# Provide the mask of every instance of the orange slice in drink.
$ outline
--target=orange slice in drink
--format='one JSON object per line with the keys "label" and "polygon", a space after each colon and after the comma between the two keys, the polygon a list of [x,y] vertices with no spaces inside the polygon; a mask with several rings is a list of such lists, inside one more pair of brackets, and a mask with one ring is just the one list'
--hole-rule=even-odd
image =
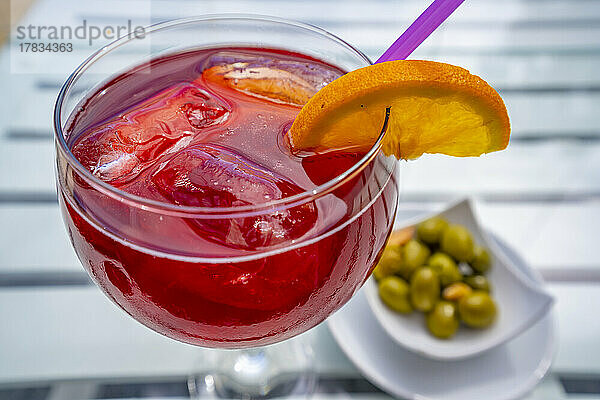
{"label": "orange slice in drink", "polygon": [[300,106],[304,105],[317,91],[312,84],[294,73],[280,69],[265,67],[246,67],[246,63],[239,63],[214,66],[204,71],[202,76],[209,81],[230,88],[248,95],[279,103]]}
{"label": "orange slice in drink", "polygon": [[455,156],[476,156],[506,148],[510,134],[510,125],[506,108],[499,94],[482,79],[457,66],[429,61],[407,60],[380,63],[353,71],[333,81],[319,91],[305,104],[287,134],[293,151],[325,151],[331,149],[353,149],[366,152],[373,146],[386,122],[387,126],[383,144],[384,153],[404,159],[414,159],[425,153],[437,153]]}

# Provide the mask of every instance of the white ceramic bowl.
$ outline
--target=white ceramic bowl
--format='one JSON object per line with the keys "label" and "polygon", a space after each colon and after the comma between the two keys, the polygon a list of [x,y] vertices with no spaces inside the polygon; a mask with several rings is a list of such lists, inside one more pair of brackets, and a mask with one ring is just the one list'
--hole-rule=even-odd
{"label": "white ceramic bowl", "polygon": [[396,228],[400,229],[416,224],[437,214],[450,222],[464,225],[471,232],[475,243],[488,247],[492,261],[492,269],[486,274],[492,286],[492,295],[497,304],[498,314],[495,323],[487,329],[477,330],[461,325],[456,335],[449,339],[437,339],[426,330],[424,313],[414,312],[409,315],[402,315],[391,310],[383,304],[379,297],[375,280],[372,276],[365,285],[365,292],[369,305],[377,320],[392,339],[404,347],[418,354],[437,360],[455,360],[471,357],[496,347],[515,337],[535,323],[548,312],[554,300],[543,287],[530,279],[517,267],[512,262],[481,227],[474,214],[471,199],[466,199],[454,204],[442,211],[409,221]]}

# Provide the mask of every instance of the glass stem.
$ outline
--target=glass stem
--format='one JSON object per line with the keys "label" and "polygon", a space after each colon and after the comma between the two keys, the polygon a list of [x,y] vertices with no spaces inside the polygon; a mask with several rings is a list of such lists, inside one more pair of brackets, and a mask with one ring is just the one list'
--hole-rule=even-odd
{"label": "glass stem", "polygon": [[246,400],[293,396],[309,397],[313,393],[316,383],[316,376],[313,366],[313,357],[311,349],[299,339],[292,340],[270,346],[239,350],[205,350],[198,372],[189,377],[188,384],[193,399],[212,398],[242,399]]}

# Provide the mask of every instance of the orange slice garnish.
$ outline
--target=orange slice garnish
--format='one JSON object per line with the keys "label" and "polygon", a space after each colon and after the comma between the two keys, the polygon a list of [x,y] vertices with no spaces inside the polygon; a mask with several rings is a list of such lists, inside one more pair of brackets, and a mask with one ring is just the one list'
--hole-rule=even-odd
{"label": "orange slice garnish", "polygon": [[506,108],[499,94],[482,79],[457,66],[429,61],[407,60],[380,63],[350,72],[333,81],[319,91],[305,104],[289,131],[289,141],[294,151],[324,151],[332,149],[355,149],[359,151],[368,151],[376,141],[386,121],[386,112],[390,111],[383,146],[384,153],[404,159],[414,159],[425,153],[438,153],[455,156],[476,156],[506,148],[510,135],[510,124]]}

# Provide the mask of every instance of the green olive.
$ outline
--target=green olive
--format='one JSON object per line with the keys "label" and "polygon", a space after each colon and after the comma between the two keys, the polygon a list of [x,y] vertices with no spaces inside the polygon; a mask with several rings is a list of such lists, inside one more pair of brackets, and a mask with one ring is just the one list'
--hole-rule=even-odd
{"label": "green olive", "polygon": [[401,271],[402,255],[400,249],[396,246],[387,246],[384,250],[380,259],[377,265],[373,271],[373,275],[378,281],[382,279],[387,276],[392,275]]}
{"label": "green olive", "polygon": [[463,225],[450,225],[443,231],[441,241],[441,250],[460,261],[471,261],[473,256],[473,241],[470,233]]}
{"label": "green olive", "polygon": [[497,314],[496,305],[489,295],[489,294],[483,291],[475,291],[461,298],[458,303],[458,309],[461,320],[467,325],[474,328],[484,328],[492,324]]}
{"label": "green olive", "polygon": [[435,271],[429,267],[419,267],[413,274],[410,281],[410,296],[413,307],[418,310],[425,312],[430,311],[438,300],[440,296],[440,286],[439,279]]}
{"label": "green olive", "polygon": [[379,282],[378,289],[379,295],[382,301],[391,309],[402,313],[408,313],[412,312],[412,307],[409,300],[409,286],[406,281],[396,276],[389,276],[384,278]]}
{"label": "green olive", "polygon": [[428,247],[416,240],[409,240],[402,248],[402,257],[403,261],[399,274],[406,279],[410,279],[410,277],[415,270],[425,264],[430,254]]}
{"label": "green olive", "polygon": [[487,292],[491,292],[491,285],[489,281],[485,276],[481,275],[474,275],[465,278],[464,281],[467,284],[474,290],[478,290]]}
{"label": "green olive", "polygon": [[443,231],[448,225],[447,221],[442,218],[438,217],[433,217],[420,223],[417,227],[417,235],[419,239],[428,244],[435,244],[439,242]]}
{"label": "green olive", "polygon": [[488,251],[484,247],[475,245],[474,249],[473,258],[470,263],[470,264],[474,270],[480,273],[484,273],[488,271],[491,265],[491,259]]}
{"label": "green olive", "polygon": [[437,252],[431,256],[428,261],[428,265],[432,267],[437,273],[439,277],[441,285],[444,287],[452,283],[462,280],[462,275],[456,263],[451,257],[444,253]]}
{"label": "green olive", "polygon": [[454,335],[458,329],[459,323],[458,314],[456,306],[454,303],[447,301],[440,301],[435,304],[433,309],[427,314],[426,319],[427,327],[431,334],[439,338],[448,338]]}

